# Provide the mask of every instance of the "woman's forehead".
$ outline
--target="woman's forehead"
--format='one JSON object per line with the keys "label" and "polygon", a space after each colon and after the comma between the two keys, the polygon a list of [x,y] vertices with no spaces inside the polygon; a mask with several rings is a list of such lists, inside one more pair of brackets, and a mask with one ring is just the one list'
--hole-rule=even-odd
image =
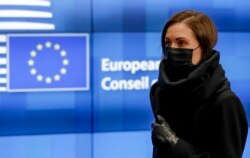
{"label": "woman's forehead", "polygon": [[186,40],[195,38],[193,31],[184,23],[178,23],[171,25],[167,30],[166,32],[165,39],[175,40],[178,39],[186,39]]}

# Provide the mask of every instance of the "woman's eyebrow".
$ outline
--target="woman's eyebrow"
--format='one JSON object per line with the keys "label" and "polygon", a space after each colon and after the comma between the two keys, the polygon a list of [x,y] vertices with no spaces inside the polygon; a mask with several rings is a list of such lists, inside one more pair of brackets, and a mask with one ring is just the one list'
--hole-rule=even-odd
{"label": "woman's eyebrow", "polygon": [[[178,37],[173,40],[178,40],[176,41],[180,40],[184,40],[188,41],[189,40],[185,37]],[[167,41],[171,40],[167,37],[163,40]]]}
{"label": "woman's eyebrow", "polygon": [[188,41],[188,39],[184,37],[179,37],[174,40],[180,41],[178,40],[183,40]]}

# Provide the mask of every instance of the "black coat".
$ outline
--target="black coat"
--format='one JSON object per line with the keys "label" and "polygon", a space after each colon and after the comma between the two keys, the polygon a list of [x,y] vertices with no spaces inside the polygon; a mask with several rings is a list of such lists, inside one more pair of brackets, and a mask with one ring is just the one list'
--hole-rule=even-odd
{"label": "black coat", "polygon": [[247,118],[242,104],[240,100],[230,88],[229,82],[225,76],[225,73],[222,67],[219,63],[219,52],[214,51],[212,56],[200,64],[194,71],[189,74],[187,78],[174,82],[170,81],[166,72],[166,68],[163,62],[160,63],[159,77],[158,81],[151,87],[150,96],[151,103],[154,116],[158,114],[164,117],[179,139],[174,149],[170,152],[162,146],[154,146],[153,151],[153,158],[240,158],[243,152],[248,130]]}

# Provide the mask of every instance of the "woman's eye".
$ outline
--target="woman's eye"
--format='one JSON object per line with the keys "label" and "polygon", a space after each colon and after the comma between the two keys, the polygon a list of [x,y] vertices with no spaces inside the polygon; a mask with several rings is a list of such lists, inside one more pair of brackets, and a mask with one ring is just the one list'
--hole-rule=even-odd
{"label": "woman's eye", "polygon": [[184,41],[183,41],[179,41],[178,44],[180,46],[184,46],[188,43]]}

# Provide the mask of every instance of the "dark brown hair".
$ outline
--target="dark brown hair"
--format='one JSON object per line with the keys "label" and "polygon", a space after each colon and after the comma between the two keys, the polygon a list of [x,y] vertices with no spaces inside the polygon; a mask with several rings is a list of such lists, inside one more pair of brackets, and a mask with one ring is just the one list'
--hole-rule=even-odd
{"label": "dark brown hair", "polygon": [[180,12],[171,17],[167,23],[166,23],[162,32],[161,41],[161,45],[164,52],[165,42],[165,36],[168,28],[172,25],[178,23],[185,23],[193,32],[196,38],[199,43],[202,50],[203,55],[202,59],[205,59],[210,56],[211,52],[211,51],[216,44],[217,40],[217,30],[214,24],[210,18],[206,15],[202,13],[190,10],[187,10]]}

